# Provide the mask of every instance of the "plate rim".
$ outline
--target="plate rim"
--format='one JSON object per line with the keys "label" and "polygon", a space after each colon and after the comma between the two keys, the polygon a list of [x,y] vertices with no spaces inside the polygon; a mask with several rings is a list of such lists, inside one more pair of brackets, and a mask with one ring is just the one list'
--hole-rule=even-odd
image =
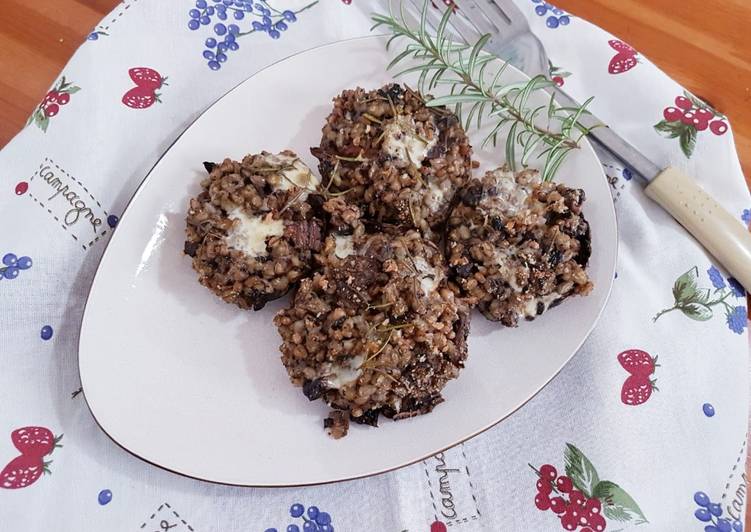
{"label": "plate rim", "polygon": [[[85,404],[97,427],[114,443],[129,454],[148,464],[185,478],[222,486],[258,488],[285,488],[329,485],[349,481],[363,479],[389,473],[412,465],[464,443],[496,426],[523,408],[554,380],[570,363],[593,332],[610,300],[614,283],[614,275],[610,275],[606,293],[603,302],[590,326],[576,347],[561,366],[533,393],[517,406],[495,421],[486,425],[439,449],[391,467],[370,472],[322,481],[281,484],[231,482],[199,477],[155,462],[144,457],[122,444],[109,433],[96,416],[86,395],[84,379],[82,378],[80,356],[84,327],[94,286],[101,273],[101,266],[117,234],[116,230],[107,242],[98,262],[85,300],[80,322],[77,346],[77,370]],[[133,203],[141,194],[156,167],[174,146],[193,125],[219,102],[255,76],[291,58],[313,51],[354,41],[383,39],[391,34],[381,33],[341,39],[295,52],[269,64],[240,81],[213,101],[190,122],[164,150],[145,175],[127,202],[120,217],[120,223],[125,218]],[[615,245],[613,265],[613,274],[617,270],[619,246],[619,227],[614,202],[609,202],[607,208],[614,221],[614,233]],[[589,150],[597,161],[601,163],[600,159],[588,138],[583,137],[583,147]],[[527,74],[510,63],[508,65],[525,77],[530,78]]]}

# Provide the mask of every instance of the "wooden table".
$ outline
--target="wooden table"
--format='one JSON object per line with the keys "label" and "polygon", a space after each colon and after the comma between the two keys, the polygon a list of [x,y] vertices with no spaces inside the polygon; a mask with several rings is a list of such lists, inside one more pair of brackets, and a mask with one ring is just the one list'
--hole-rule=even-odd
{"label": "wooden table", "polygon": [[561,8],[588,20],[609,31],[630,44],[690,91],[709,102],[718,110],[730,118],[737,147],[747,182],[751,188],[751,34],[751,1],[743,0],[559,0],[555,4]]}
{"label": "wooden table", "polygon": [[[751,187],[751,35],[751,3],[746,0],[582,0],[557,0],[558,6],[605,28],[633,46],[684,86],[707,101],[730,118],[747,181]],[[92,29],[118,2],[114,0],[57,0],[34,2],[23,0],[2,0],[5,14],[0,21],[0,146],[5,145],[23,126],[31,112],[55,80],[63,66]],[[751,519],[747,519],[745,529],[751,528]]]}

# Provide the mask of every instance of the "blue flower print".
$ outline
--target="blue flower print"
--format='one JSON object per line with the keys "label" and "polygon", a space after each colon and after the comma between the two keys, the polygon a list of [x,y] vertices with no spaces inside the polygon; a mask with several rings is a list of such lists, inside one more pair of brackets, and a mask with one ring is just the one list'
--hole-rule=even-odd
{"label": "blue flower print", "polygon": [[727,281],[730,288],[734,296],[740,298],[745,297],[746,293],[745,290],[735,278],[730,277]]}
{"label": "blue flower print", "polygon": [[[334,528],[330,514],[319,510],[317,506],[311,506],[306,509],[301,503],[295,503],[290,507],[289,512],[290,516],[295,519],[303,519],[302,527],[295,523],[290,524],[285,528],[286,532],[334,532]],[[263,532],[280,532],[277,528],[268,528]]]}
{"label": "blue flower print", "polygon": [[727,285],[720,271],[713,265],[706,271],[712,284],[717,291],[728,287],[733,295],[738,298],[745,297],[746,294],[744,289],[736,279],[732,277],[727,277]]}
{"label": "blue flower print", "polygon": [[734,332],[738,334],[742,334],[747,324],[747,310],[745,306],[738,306],[733,309],[727,311],[726,320],[729,328]]}
{"label": "blue flower print", "polygon": [[188,29],[195,32],[204,28],[210,29],[210,36],[205,39],[202,56],[211,70],[220,70],[223,63],[227,62],[231,53],[240,49],[240,39],[254,33],[266,33],[271,39],[279,39],[289,26],[297,21],[297,15],[317,4],[318,0],[312,2],[296,11],[288,10],[282,11],[276,8],[267,0],[254,1],[248,0],[195,0],[195,6],[188,11]]}
{"label": "blue flower print", "polygon": [[741,216],[741,220],[747,225],[751,225],[751,209],[744,209],[742,212]]}
{"label": "blue flower print", "polygon": [[722,275],[718,269],[713,265],[706,271],[715,289],[722,289],[726,287],[726,285]]}
{"label": "blue flower print", "polygon": [[12,280],[18,277],[21,271],[31,268],[33,262],[31,258],[27,256],[18,257],[13,253],[6,253],[2,258],[0,265],[0,280],[5,279]]}
{"label": "blue flower print", "polygon": [[542,0],[532,0],[533,4],[537,4],[535,8],[535,13],[539,16],[544,16],[548,15],[546,19],[546,26],[551,29],[555,29],[559,27],[568,25],[571,21],[571,17],[562,10],[549,3]]}
{"label": "blue flower print", "polygon": [[704,532],[743,532],[743,525],[740,521],[725,517],[722,517],[723,511],[722,506],[718,503],[712,502],[706,493],[699,491],[694,494],[694,502],[699,507],[695,510],[694,515],[698,521],[705,523]]}

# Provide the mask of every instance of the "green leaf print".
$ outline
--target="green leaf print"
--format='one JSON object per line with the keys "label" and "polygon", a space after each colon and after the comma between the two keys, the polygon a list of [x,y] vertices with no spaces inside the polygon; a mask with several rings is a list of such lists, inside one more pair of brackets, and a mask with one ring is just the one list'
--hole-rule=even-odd
{"label": "green leaf print", "polygon": [[[539,511],[552,513],[551,524],[556,521],[569,531],[579,527],[578,515],[569,516],[569,521],[562,520],[560,514],[570,507],[580,505],[592,512],[588,526],[591,530],[611,530],[621,532],[623,527],[606,520],[618,521],[632,525],[638,525],[649,523],[640,507],[630,495],[616,483],[606,480],[601,480],[595,467],[579,448],[567,442],[564,451],[565,472],[550,463],[541,464],[538,468],[528,464],[537,476],[536,482],[537,492],[534,498],[534,505]],[[540,530],[554,530],[552,526]]]}
{"label": "green leaf print", "polygon": [[[735,311],[735,307],[726,301],[733,293],[723,279],[720,273],[713,265],[708,272],[715,289],[698,287],[699,277],[698,267],[694,266],[676,279],[672,288],[672,293],[674,300],[673,306],[657,313],[653,318],[653,322],[657,321],[662,315],[677,310],[690,319],[696,321],[709,321],[715,316],[715,307],[719,306],[724,309],[726,317],[730,316]],[[713,280],[712,276],[719,277]]]}
{"label": "green leaf print", "polygon": [[682,275],[675,281],[673,288],[673,295],[676,302],[688,302],[693,300],[696,294],[697,289],[698,267],[694,267]]}
{"label": "green leaf print", "polygon": [[635,525],[643,524],[648,522],[638,505],[628,493],[615,483],[606,480],[598,483],[594,490],[593,496],[600,500],[603,508],[603,513],[608,519],[612,519],[618,521],[628,521],[635,520]]}
{"label": "green leaf print", "polygon": [[679,138],[683,129],[683,124],[679,122],[669,122],[665,120],[662,120],[653,127],[658,131],[664,133],[670,138]]}
{"label": "green leaf print", "polygon": [[698,133],[695,127],[691,126],[685,126],[681,132],[680,137],[680,145],[681,149],[686,157],[690,158],[693,153],[696,146],[697,136]]}
{"label": "green leaf print", "polygon": [[565,469],[566,473],[571,479],[576,487],[588,497],[591,497],[595,487],[599,482],[599,477],[595,468],[589,459],[576,447],[573,444],[567,443],[564,455],[565,461]]}
{"label": "green leaf print", "polygon": [[704,305],[708,305],[711,300],[711,291],[708,289],[697,289],[694,297],[692,300],[692,302],[700,303]]}
{"label": "green leaf print", "polygon": [[35,124],[45,133],[49,124],[49,119],[43,112],[39,110],[35,112],[34,119]]}
{"label": "green leaf print", "polygon": [[704,304],[696,302],[692,302],[685,305],[680,308],[684,315],[696,321],[706,321],[712,318],[713,314],[711,308]]}

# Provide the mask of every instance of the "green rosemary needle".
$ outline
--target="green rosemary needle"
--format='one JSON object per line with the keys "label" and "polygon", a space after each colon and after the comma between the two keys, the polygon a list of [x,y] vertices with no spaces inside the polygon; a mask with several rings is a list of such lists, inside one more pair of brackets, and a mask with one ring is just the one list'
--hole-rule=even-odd
{"label": "green rosemary needle", "polygon": [[551,180],[569,152],[579,148],[581,139],[591,130],[579,123],[580,117],[586,113],[592,97],[579,107],[571,108],[558,107],[553,96],[549,96],[547,105],[530,106],[530,96],[553,86],[553,82],[541,75],[526,81],[508,83],[501,79],[508,63],[489,53],[485,52],[484,48],[491,36],[486,33],[473,45],[454,42],[446,33],[450,17],[454,15],[451,9],[446,10],[434,34],[429,33],[427,26],[427,10],[431,8],[429,0],[423,4],[418,28],[410,25],[403,11],[396,16],[392,13],[372,15],[373,29],[384,26],[392,34],[386,45],[387,49],[396,40],[405,45],[387,67],[391,69],[408,59],[414,60],[415,64],[399,71],[396,75],[419,74],[417,85],[420,92],[426,94],[440,85],[449,88],[449,94],[426,100],[427,107],[454,106],[454,111],[468,130],[474,122],[480,130],[483,118],[493,120],[490,130],[482,141],[482,148],[489,143],[496,145],[499,135],[505,135],[506,164],[513,170],[519,165],[526,167],[532,155],[543,161],[542,176],[544,180]]}

